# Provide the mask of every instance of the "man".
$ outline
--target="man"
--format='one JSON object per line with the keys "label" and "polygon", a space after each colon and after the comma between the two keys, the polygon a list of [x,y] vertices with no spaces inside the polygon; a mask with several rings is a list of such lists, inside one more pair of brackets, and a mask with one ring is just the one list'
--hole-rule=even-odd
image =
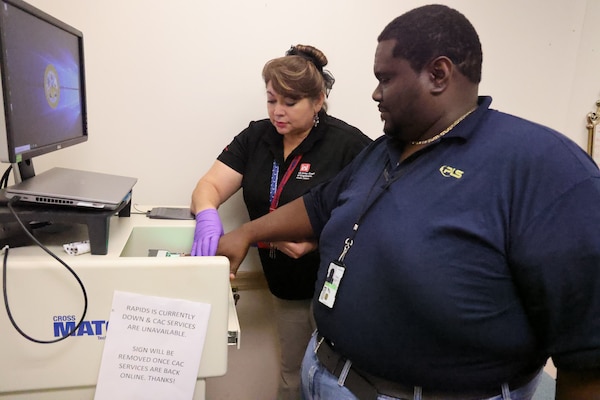
{"label": "man", "polygon": [[590,158],[572,141],[548,128],[490,109],[491,97],[478,97],[482,55],[478,35],[467,19],[455,10],[438,4],[415,9],[393,20],[379,36],[374,65],[378,85],[372,96],[379,105],[385,133],[331,181],[263,218],[247,224],[220,239],[218,254],[229,256],[233,275],[253,241],[318,237],[321,259],[313,308],[318,330],[307,350],[303,365],[303,391],[307,399],[531,399],[545,361],[551,356],[557,368],[557,399],[600,399],[600,172]]}

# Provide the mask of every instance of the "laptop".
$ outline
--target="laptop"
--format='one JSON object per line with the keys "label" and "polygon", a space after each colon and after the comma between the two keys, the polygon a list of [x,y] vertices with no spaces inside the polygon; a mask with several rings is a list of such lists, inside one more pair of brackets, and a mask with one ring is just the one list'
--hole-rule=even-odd
{"label": "laptop", "polygon": [[55,167],[5,189],[5,196],[9,199],[19,195],[19,201],[38,204],[64,206],[96,209],[113,210],[119,207],[124,201],[128,201],[133,187],[137,181],[136,178],[79,170]]}

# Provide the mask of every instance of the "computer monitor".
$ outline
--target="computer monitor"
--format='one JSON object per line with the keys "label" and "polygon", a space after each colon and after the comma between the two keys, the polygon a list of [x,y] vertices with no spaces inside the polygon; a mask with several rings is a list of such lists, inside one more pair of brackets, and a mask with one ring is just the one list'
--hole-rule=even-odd
{"label": "computer monitor", "polygon": [[20,182],[35,175],[32,158],[86,141],[88,137],[87,124],[83,43],[82,32],[21,0],[0,0],[0,75],[2,95],[0,118],[0,161],[12,164],[15,181]]}

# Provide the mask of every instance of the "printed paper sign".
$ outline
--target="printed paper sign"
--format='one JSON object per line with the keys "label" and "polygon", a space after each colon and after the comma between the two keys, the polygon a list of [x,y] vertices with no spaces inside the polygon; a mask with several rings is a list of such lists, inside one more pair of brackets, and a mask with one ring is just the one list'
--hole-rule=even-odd
{"label": "printed paper sign", "polygon": [[94,400],[116,400],[153,399],[192,400],[210,315],[210,304],[167,298],[115,291]]}

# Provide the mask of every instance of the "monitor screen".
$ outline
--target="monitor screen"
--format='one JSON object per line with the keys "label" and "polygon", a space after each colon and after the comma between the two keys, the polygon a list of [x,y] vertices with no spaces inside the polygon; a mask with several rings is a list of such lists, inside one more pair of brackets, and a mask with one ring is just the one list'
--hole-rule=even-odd
{"label": "monitor screen", "polygon": [[15,171],[15,179],[22,180],[34,175],[31,158],[67,147],[87,140],[87,124],[83,48],[83,36],[81,32],[21,0],[0,0],[0,75],[4,109],[0,116],[0,161],[19,166]]}

